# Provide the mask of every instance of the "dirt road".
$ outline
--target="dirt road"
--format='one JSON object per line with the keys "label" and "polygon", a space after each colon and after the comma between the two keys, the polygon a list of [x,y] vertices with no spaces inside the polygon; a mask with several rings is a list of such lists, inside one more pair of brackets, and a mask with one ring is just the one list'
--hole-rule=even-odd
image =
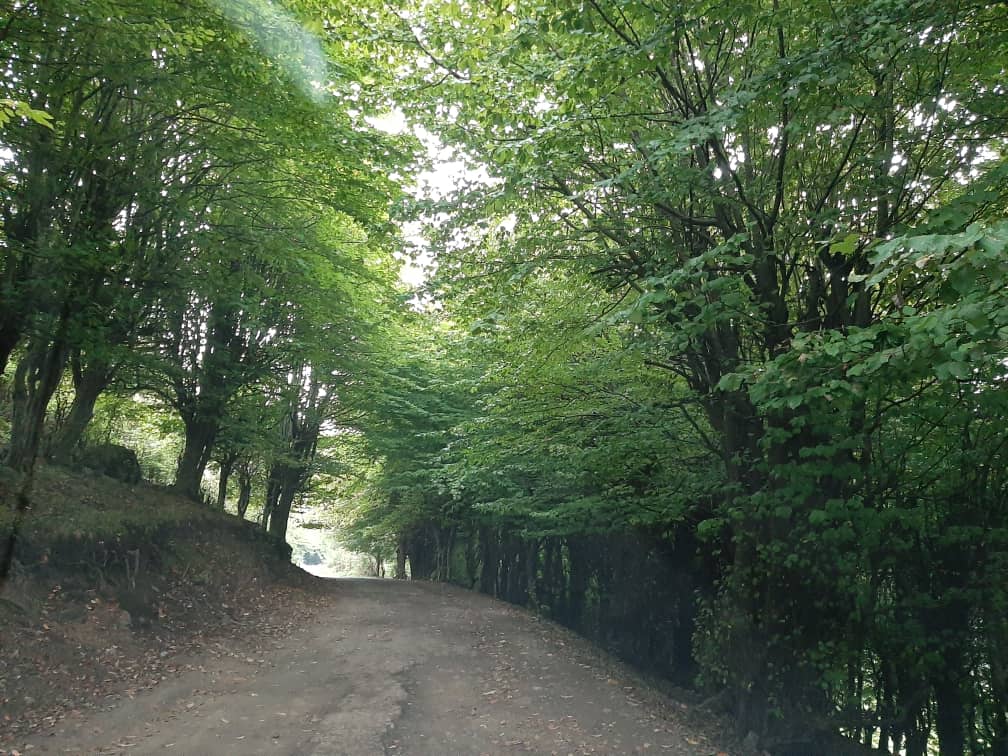
{"label": "dirt road", "polygon": [[443,756],[450,754],[606,754],[645,753],[701,756],[720,752],[712,734],[690,729],[691,711],[666,703],[621,666],[601,661],[585,642],[518,609],[477,594],[447,586],[386,580],[340,580],[329,583],[332,596],[314,622],[255,657],[198,659],[193,670],[80,720],[65,720],[49,731],[35,734],[24,753],[223,754],[307,754],[361,756],[396,754]]}

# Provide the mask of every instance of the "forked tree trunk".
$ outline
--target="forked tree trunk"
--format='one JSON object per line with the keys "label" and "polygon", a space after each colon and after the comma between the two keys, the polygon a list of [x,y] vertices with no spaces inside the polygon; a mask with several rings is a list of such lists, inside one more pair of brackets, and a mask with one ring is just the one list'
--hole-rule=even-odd
{"label": "forked tree trunk", "polygon": [[268,519],[266,526],[267,532],[279,541],[285,541],[290,515],[294,501],[303,486],[307,476],[307,471],[306,467],[278,464],[271,471],[267,497]]}
{"label": "forked tree trunk", "polygon": [[18,471],[26,472],[32,469],[40,448],[47,407],[61,379],[68,357],[66,342],[68,313],[64,312],[60,319],[54,337],[32,347],[20,362],[15,375],[12,403],[13,407],[10,443],[6,464]]}
{"label": "forked tree trunk", "polygon": [[113,373],[108,366],[101,365],[74,372],[74,397],[66,421],[55,436],[50,447],[49,456],[56,462],[65,464],[70,462],[94,414],[94,408],[97,400],[109,385]]}
{"label": "forked tree trunk", "polygon": [[251,500],[252,486],[252,477],[251,473],[245,465],[239,467],[238,479],[239,487],[239,495],[237,503],[237,513],[240,518],[244,519],[248,509]]}
{"label": "forked tree trunk", "polygon": [[[289,445],[287,450],[289,457],[293,462],[274,464],[270,471],[266,507],[269,511],[264,513],[264,525],[270,534],[280,541],[285,541],[289,518],[294,500],[311,478],[311,467],[316,451],[321,421],[310,422],[292,412],[287,427]],[[268,524],[265,520],[268,516]]]}
{"label": "forked tree trunk", "polygon": [[49,145],[55,136],[44,129],[39,138],[38,148],[28,155],[23,167],[27,172],[18,179],[21,187],[36,187],[39,191],[28,191],[28,196],[34,195],[31,202],[20,208],[18,213],[5,217],[3,222],[5,241],[4,266],[0,270],[0,376],[6,371],[11,355],[24,336],[32,318],[38,311],[18,289],[31,279],[35,256],[27,251],[39,248],[47,229],[53,227],[52,218],[56,211],[54,194],[55,184],[47,175]]}

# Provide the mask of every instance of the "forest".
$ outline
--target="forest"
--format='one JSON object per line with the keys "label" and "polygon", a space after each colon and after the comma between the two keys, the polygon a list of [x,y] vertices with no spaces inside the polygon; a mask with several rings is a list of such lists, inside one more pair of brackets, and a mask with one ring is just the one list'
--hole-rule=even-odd
{"label": "forest", "polygon": [[[707,700],[766,744],[841,744],[893,755],[1008,756],[1008,5],[977,0],[554,0],[360,0],[0,0],[0,476],[17,492],[2,507],[6,574],[39,465],[125,467],[188,498],[256,520],[283,548],[292,511],[328,511],[345,544],[402,577],[454,582],[537,611]],[[402,269],[424,268],[424,282],[407,284]]]}

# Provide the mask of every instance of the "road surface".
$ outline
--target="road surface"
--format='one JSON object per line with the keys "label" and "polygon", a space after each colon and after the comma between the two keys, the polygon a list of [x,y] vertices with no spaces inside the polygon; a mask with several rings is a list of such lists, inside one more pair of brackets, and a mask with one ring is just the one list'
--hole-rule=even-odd
{"label": "road surface", "polygon": [[313,622],[285,638],[269,642],[253,656],[199,658],[193,669],[102,711],[63,721],[50,731],[35,734],[24,753],[179,754],[249,754],[355,756],[482,754],[665,754],[701,756],[723,753],[710,732],[697,732],[687,722],[697,721],[686,707],[666,701],[620,665],[607,661],[582,640],[524,611],[475,593],[439,584],[364,579],[328,581],[331,597]]}

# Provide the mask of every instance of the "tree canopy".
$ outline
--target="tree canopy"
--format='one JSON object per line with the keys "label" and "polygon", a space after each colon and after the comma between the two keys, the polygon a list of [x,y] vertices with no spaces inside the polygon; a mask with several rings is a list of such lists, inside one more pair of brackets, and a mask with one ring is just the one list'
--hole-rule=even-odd
{"label": "tree canopy", "polygon": [[[346,35],[347,16],[332,5],[323,19],[309,3],[281,9],[268,3],[140,3],[112,0],[98,3],[18,3],[2,28],[8,71],[4,93],[10,116],[2,137],[4,160],[0,364],[16,363],[10,387],[8,466],[29,473],[39,452],[65,462],[74,458],[100,395],[106,391],[143,392],[178,413],[186,432],[174,484],[183,495],[200,498],[203,475],[220,440],[231,444],[235,464],[239,439],[252,445],[273,473],[290,468],[298,489],[307,483],[318,435],[353,364],[360,364],[368,334],[398,307],[393,253],[399,243],[389,216],[402,193],[396,178],[413,159],[412,141],[374,130],[364,119],[389,107],[374,88],[389,71],[362,62],[359,31]],[[276,432],[236,432],[251,392]],[[65,374],[73,385],[73,405],[65,418],[51,417],[47,409]],[[265,521],[282,538],[291,502],[275,502]]]}
{"label": "tree canopy", "polygon": [[[1001,6],[967,2],[649,3],[592,1],[585,3],[420,4],[389,19],[391,37],[417,53],[402,107],[489,176],[432,205],[438,271],[431,288],[447,315],[476,347],[484,377],[469,419],[444,454],[449,493],[473,510],[466,523],[484,589],[540,607],[602,638],[655,599],[648,571],[669,570],[665,635],[688,634],[685,670],[726,691],[740,730],[765,733],[769,742],[822,743],[830,731],[888,751],[924,754],[932,737],[944,753],[1001,752],[1006,742],[1003,640],[1004,516],[1005,232],[1003,76],[1007,19]],[[659,660],[674,652],[649,640]]]}

